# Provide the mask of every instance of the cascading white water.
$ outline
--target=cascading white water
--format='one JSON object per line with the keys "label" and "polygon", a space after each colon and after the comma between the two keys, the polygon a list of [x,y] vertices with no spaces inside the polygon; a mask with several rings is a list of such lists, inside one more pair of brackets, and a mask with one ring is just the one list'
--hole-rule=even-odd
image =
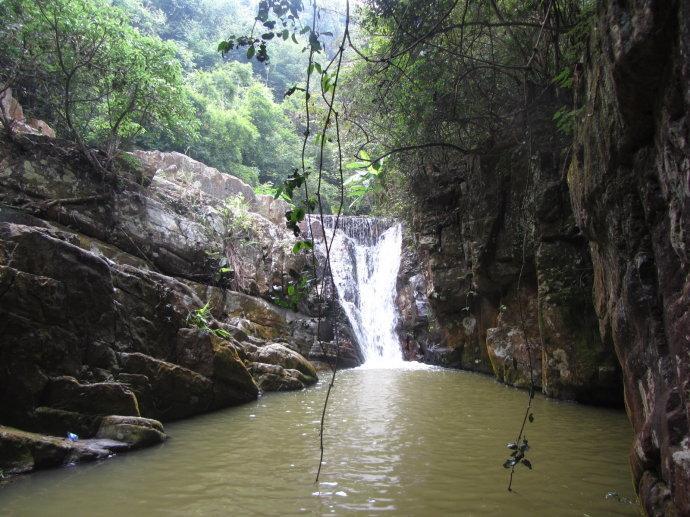
{"label": "cascading white water", "polygon": [[381,368],[401,367],[405,365],[396,330],[397,317],[396,296],[396,283],[400,262],[402,233],[400,224],[391,220],[363,217],[340,217],[337,228],[333,237],[334,216],[326,216],[323,221],[329,240],[333,236],[330,258],[331,268],[340,303],[348,318],[364,357],[364,367]]}

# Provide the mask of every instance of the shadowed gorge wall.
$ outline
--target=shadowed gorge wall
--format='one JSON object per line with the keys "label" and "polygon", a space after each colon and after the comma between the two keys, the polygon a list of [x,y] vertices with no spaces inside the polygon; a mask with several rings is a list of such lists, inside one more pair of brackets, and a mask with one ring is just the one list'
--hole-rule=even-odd
{"label": "shadowed gorge wall", "polygon": [[[592,268],[586,243],[573,218],[565,176],[564,160],[559,151],[561,142],[552,127],[534,135],[541,144],[536,148],[529,171],[525,153],[514,147],[497,147],[491,152],[458,161],[431,163],[423,167],[414,181],[416,185],[412,227],[421,266],[408,268],[407,278],[421,273],[426,283],[422,289],[432,310],[431,327],[417,328],[418,333],[431,331],[436,339],[421,340],[423,348],[420,353],[430,362],[489,373],[508,384],[527,388],[530,382],[529,355],[523,335],[524,326],[531,351],[534,382],[548,396],[604,405],[621,405],[620,372],[611,344],[598,336],[596,316],[592,304]],[[403,306],[403,327],[411,325],[408,300]],[[399,286],[403,293],[408,293],[406,278]]]}
{"label": "shadowed gorge wall", "polygon": [[[430,362],[493,373],[500,381],[519,386],[529,385],[529,370],[523,330],[533,351],[534,376],[546,395],[602,404],[620,404],[621,384],[635,437],[630,456],[634,480],[646,512],[651,515],[690,515],[690,266],[690,155],[687,117],[690,98],[690,4],[679,1],[607,1],[598,7],[584,60],[575,66],[574,144],[562,140],[555,128],[534,126],[531,165],[519,147],[495,147],[487,153],[460,159],[446,156],[430,161],[413,176],[416,197],[407,252],[421,261],[404,260],[399,285],[403,319],[400,330],[408,339],[421,338],[418,354]],[[427,298],[431,312],[414,311]]]}
{"label": "shadowed gorge wall", "polygon": [[647,513],[651,515],[690,515],[690,446],[687,429],[690,412],[690,284],[688,254],[690,242],[690,171],[688,139],[688,104],[690,100],[690,7],[687,1],[611,1],[600,11],[579,85],[578,105],[584,109],[577,127],[573,157],[568,176],[576,219],[589,241],[594,271],[594,302],[603,339],[614,344],[623,369],[626,407],[636,435],[631,455],[634,479]]}

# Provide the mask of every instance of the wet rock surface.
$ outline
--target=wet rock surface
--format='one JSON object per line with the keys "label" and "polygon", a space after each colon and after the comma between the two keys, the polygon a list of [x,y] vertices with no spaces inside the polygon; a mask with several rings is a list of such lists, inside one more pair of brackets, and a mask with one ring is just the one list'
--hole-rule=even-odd
{"label": "wet rock surface", "polygon": [[63,438],[28,432],[5,426],[0,426],[0,469],[5,476],[27,473],[37,469],[65,466],[80,462],[100,460],[105,459],[119,452],[124,452],[133,448],[133,444],[107,438],[79,439],[73,441]]}
{"label": "wet rock surface", "polygon": [[690,50],[689,3],[674,1],[630,2],[606,2],[600,12],[578,88],[577,106],[584,111],[577,127],[572,161],[568,175],[575,216],[588,241],[594,270],[594,299],[601,336],[614,345],[623,370],[626,407],[635,433],[631,456],[633,476],[647,515],[690,515],[690,266],[688,252],[690,241],[690,181],[688,125]]}
{"label": "wet rock surface", "polygon": [[494,152],[449,162],[428,163],[417,177],[417,197],[398,281],[398,305],[401,309],[400,336],[409,358],[421,358],[424,362],[493,374],[504,383],[527,388],[531,379],[547,396],[596,404],[617,406],[622,404],[620,372],[612,345],[596,332],[597,319],[591,301],[593,277],[586,241],[576,225],[572,212],[562,158],[552,150],[563,144],[552,129],[542,128],[531,164],[534,183],[527,182],[527,158],[518,146],[496,148]]}
{"label": "wet rock surface", "polygon": [[428,284],[422,270],[422,266],[415,248],[415,236],[408,225],[403,225],[401,261],[396,284],[396,305],[399,311],[397,330],[405,360],[426,360],[435,364],[449,366],[452,361],[448,358],[444,359],[434,354],[434,347],[440,340],[440,336],[433,333],[434,316],[429,304],[428,295]]}
{"label": "wet rock surface", "polygon": [[101,421],[100,426],[96,435],[97,439],[107,440],[107,439],[125,443],[134,448],[143,447],[163,442],[167,437],[164,432],[162,424],[156,420],[144,418],[135,417],[113,416],[105,416]]}
{"label": "wet rock surface", "polygon": [[[116,451],[159,443],[166,435],[156,420],[169,421],[254,400],[263,391],[301,389],[316,382],[318,375],[306,357],[315,343],[316,318],[279,307],[257,296],[267,296],[289,268],[300,269],[305,259],[290,252],[295,238],[274,222],[282,206],[256,196],[245,183],[183,156],[164,153],[137,153],[138,157],[123,157],[117,167],[117,184],[103,184],[69,143],[29,133],[12,142],[0,140],[0,399],[0,424],[24,430],[0,433],[0,464],[17,464],[4,472],[20,472],[77,461],[106,457]],[[78,433],[77,446],[54,437]],[[219,275],[220,264],[229,264],[233,274]],[[106,439],[123,444],[105,447]],[[242,197],[229,208],[226,200]]]}

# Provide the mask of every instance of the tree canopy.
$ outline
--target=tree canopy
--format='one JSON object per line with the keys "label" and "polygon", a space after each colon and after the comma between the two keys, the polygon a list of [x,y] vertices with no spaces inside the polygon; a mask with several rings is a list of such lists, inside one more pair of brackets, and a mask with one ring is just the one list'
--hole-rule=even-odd
{"label": "tree canopy", "polygon": [[284,90],[299,76],[301,52],[292,42],[284,45],[284,54],[269,64],[253,63],[244,56],[221,56],[216,49],[226,31],[247,29],[253,23],[254,3],[200,0],[8,0],[0,6],[6,25],[0,31],[0,56],[2,88],[12,87],[30,115],[46,120],[61,136],[76,140],[86,151],[92,147],[101,149],[109,159],[121,148],[139,147],[182,152],[230,174],[236,175],[255,186],[262,182],[278,183],[299,162],[299,125],[293,103],[282,104]]}
{"label": "tree canopy", "polygon": [[[535,142],[564,139],[575,115],[569,90],[593,7],[590,0],[552,2],[501,0],[369,0],[351,11],[345,28],[345,2],[335,1],[314,7],[297,0],[6,0],[0,8],[7,23],[0,31],[0,56],[2,87],[12,86],[29,112],[55,126],[59,134],[101,149],[110,158],[121,146],[179,151],[262,188],[281,185],[294,171],[304,168],[304,185],[321,195],[327,211],[338,203],[342,173],[346,189],[346,211],[404,213],[411,175],[424,153],[442,153],[449,156],[486,151],[498,145],[525,145],[525,126],[531,126]],[[318,127],[327,118],[328,128]]]}

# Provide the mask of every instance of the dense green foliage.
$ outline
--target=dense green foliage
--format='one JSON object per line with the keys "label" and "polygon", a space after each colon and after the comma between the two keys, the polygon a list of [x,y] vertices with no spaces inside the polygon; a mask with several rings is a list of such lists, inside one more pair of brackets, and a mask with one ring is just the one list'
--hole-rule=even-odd
{"label": "dense green foliage", "polygon": [[126,13],[118,9],[108,9],[98,0],[11,0],[3,5],[4,19],[10,22],[1,34],[3,50],[3,84],[17,84],[31,104],[50,115],[51,122],[80,142],[103,145],[109,158],[122,141],[131,141],[148,128],[156,127],[164,131],[176,131],[178,123],[190,114],[189,105],[180,90],[182,78],[180,65],[175,58],[174,47],[154,36],[143,35],[128,24]]}
{"label": "dense green foliage", "polygon": [[254,186],[262,182],[278,183],[299,165],[301,124],[295,103],[289,99],[283,104],[283,92],[298,80],[304,59],[301,48],[292,41],[282,41],[281,51],[269,63],[250,62],[243,53],[230,53],[223,58],[217,51],[218,44],[229,31],[247,30],[253,23],[255,4],[250,0],[239,2],[219,0],[7,0],[0,5],[0,14],[7,23],[0,31],[1,88],[12,87],[29,115],[44,119],[63,136],[103,150],[110,157],[122,147],[137,147],[182,152],[221,170],[239,176]]}
{"label": "dense green foliage", "polygon": [[573,119],[571,89],[574,70],[584,48],[594,3],[588,0],[546,1],[525,1],[507,0],[473,1],[369,0],[363,10],[360,20],[364,37],[344,88],[352,106],[350,120],[359,130],[350,140],[356,150],[361,144],[374,159],[386,154],[376,179],[369,178],[368,187],[355,192],[376,210],[397,215],[407,215],[415,177],[430,160],[442,163],[460,163],[467,155],[493,153],[500,149],[512,148],[526,156],[538,148],[565,149],[569,144],[568,131]]}
{"label": "dense green foliage", "polygon": [[[343,2],[335,2],[315,12],[297,0],[69,0],[5,0],[0,6],[5,25],[0,31],[1,87],[13,86],[29,114],[46,120],[63,135],[103,149],[109,157],[119,148],[130,146],[182,152],[270,192],[300,169],[308,192],[320,192],[323,210],[332,211],[340,204],[341,173],[345,181],[346,211],[407,214],[413,175],[430,155],[451,161],[473,152],[486,152],[497,146],[526,146],[525,129],[529,126],[535,140],[551,146],[568,132],[576,115],[570,107],[573,70],[582,50],[592,1],[580,0],[556,2],[501,0],[460,2],[452,0],[370,0],[361,7],[349,30],[358,37],[348,39],[338,86],[339,143],[331,120],[320,141],[318,121],[325,120],[335,83],[333,62],[343,31]],[[311,95],[304,99],[307,77],[311,77]],[[302,157],[303,136],[310,131]],[[308,212],[311,201],[302,199]]]}

